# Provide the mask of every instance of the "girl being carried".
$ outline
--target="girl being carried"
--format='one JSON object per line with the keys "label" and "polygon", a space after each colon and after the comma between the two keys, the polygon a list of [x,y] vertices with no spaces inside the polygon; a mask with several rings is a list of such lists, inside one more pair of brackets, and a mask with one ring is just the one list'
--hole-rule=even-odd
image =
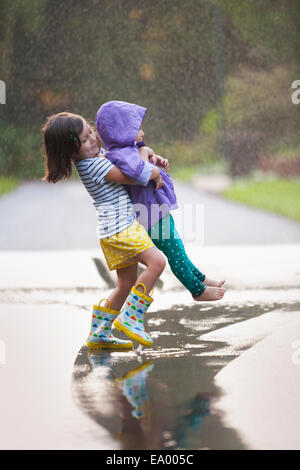
{"label": "girl being carried", "polygon": [[[152,150],[144,146],[142,141],[144,135],[142,124],[148,109],[138,105],[121,101],[111,101],[102,105],[97,112],[96,125],[98,132],[105,145],[107,158],[137,184],[126,186],[136,211],[140,213],[138,219],[147,230],[153,242],[166,256],[172,271],[182,284],[189,290],[196,301],[213,301],[222,299],[225,293],[224,282],[209,279],[195,267],[186,254],[183,243],[176,229],[170,210],[178,208],[172,180],[164,170],[168,170],[168,161],[155,155]],[[155,166],[150,160],[155,159],[156,164],[165,169],[160,169],[163,186],[157,189],[148,176]]]}

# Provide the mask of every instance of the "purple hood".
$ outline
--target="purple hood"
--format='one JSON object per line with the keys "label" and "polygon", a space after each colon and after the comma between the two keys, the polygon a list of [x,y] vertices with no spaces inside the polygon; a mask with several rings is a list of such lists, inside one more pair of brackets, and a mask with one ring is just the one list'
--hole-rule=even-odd
{"label": "purple hood", "polygon": [[136,182],[136,185],[125,185],[134,204],[140,204],[147,210],[143,214],[137,209],[140,214],[138,219],[147,229],[157,223],[159,219],[167,214],[170,210],[178,207],[174,190],[173,184],[170,177],[164,170],[160,169],[161,175],[164,183],[163,187],[156,191],[154,181],[149,181],[154,165],[141,159],[138,148],[135,144],[135,138],[139,130],[147,111],[144,107],[134,104],[121,101],[111,101],[102,105],[99,109],[96,116],[96,126],[99,134],[107,150],[106,155],[109,160],[115,165],[120,168],[122,172]]}
{"label": "purple hood", "polygon": [[147,109],[138,105],[121,101],[111,101],[102,105],[99,109],[96,116],[96,126],[107,150],[110,150],[114,147],[119,147],[123,148],[129,146],[134,146],[135,138],[140,128],[142,122],[146,114]]}

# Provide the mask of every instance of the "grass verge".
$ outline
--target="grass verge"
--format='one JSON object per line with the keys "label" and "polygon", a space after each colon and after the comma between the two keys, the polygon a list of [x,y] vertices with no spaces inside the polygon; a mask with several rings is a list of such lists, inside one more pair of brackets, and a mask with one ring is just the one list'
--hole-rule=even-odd
{"label": "grass verge", "polygon": [[276,179],[272,180],[254,181],[244,180],[240,180],[224,191],[223,195],[228,198],[260,209],[264,209],[293,219],[300,222],[300,179]]}
{"label": "grass verge", "polygon": [[0,177],[0,196],[6,193],[15,189],[19,186],[20,183],[19,179],[12,177]]}

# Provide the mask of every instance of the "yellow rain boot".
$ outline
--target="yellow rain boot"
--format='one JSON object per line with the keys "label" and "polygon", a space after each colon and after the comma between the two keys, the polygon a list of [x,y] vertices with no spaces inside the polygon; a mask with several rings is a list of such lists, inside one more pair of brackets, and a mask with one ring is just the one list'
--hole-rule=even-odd
{"label": "yellow rain boot", "polygon": [[[144,327],[144,316],[148,308],[153,301],[153,298],[145,294],[146,288],[144,284],[140,283],[136,286],[132,288],[119,315],[118,315],[113,323],[113,327],[125,333],[128,337],[142,345],[148,347],[152,346],[153,341],[149,334],[146,331]],[[136,289],[138,285],[142,285],[145,293],[143,293]]]}
{"label": "yellow rain boot", "polygon": [[[133,344],[131,341],[119,339],[113,335],[111,330],[112,324],[116,317],[120,312],[110,308],[111,303],[108,299],[102,299],[98,305],[94,305],[90,332],[89,336],[87,340],[87,345],[89,349],[133,349]],[[100,306],[100,305],[103,300],[106,300],[108,303],[108,308]]]}

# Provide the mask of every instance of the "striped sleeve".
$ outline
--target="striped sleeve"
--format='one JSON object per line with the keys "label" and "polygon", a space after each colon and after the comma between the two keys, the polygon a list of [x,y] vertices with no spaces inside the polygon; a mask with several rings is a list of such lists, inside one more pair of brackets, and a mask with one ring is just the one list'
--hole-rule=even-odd
{"label": "striped sleeve", "polygon": [[97,158],[92,164],[89,168],[89,170],[92,181],[98,184],[103,184],[104,182],[105,177],[110,171],[114,166],[108,159],[104,158]]}

